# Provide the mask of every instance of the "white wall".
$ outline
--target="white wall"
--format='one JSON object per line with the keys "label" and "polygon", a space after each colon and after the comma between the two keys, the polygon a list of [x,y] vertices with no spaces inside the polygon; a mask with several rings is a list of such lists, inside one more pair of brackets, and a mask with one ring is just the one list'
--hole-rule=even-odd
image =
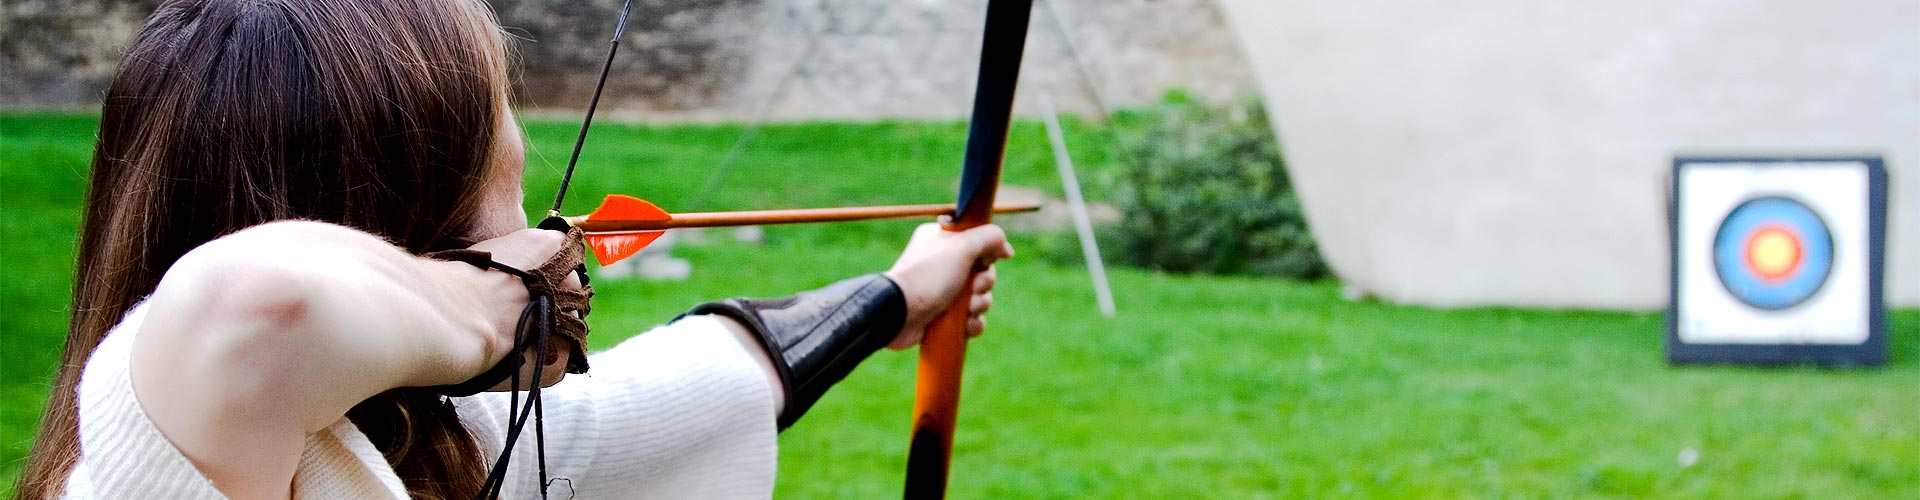
{"label": "white wall", "polygon": [[1337,273],[1359,290],[1394,301],[1443,306],[1489,304],[1647,309],[1664,305],[1668,290],[1665,182],[1674,153],[1865,153],[1885,156],[1891,181],[1887,286],[1890,303],[1920,305],[1920,136],[1920,0],[1789,1],[1635,0],[1607,2],[1512,0],[1425,3],[1372,0],[1221,0],[1261,86],[1315,233]]}

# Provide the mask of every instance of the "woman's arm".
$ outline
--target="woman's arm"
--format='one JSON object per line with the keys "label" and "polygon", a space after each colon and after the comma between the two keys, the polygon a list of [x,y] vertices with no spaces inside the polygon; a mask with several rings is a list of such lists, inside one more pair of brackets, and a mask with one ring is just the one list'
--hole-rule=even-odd
{"label": "woman's arm", "polygon": [[[233,497],[285,497],[307,434],[330,426],[354,405],[388,388],[456,383],[484,370],[511,348],[512,316],[526,300],[526,290],[509,275],[481,271],[466,264],[437,261],[411,256],[376,236],[340,226],[314,222],[276,222],[247,229],[205,244],[176,261],[149,299],[148,314],[132,349],[134,393],[157,428],[221,490]],[[547,254],[561,242],[556,233]]]}
{"label": "woman's arm", "polygon": [[[917,342],[928,321],[962,292],[970,295],[972,323],[969,333],[977,335],[990,306],[994,275],[990,266],[968,278],[976,265],[1012,255],[998,226],[985,226],[960,233],[946,233],[930,224],[918,230],[884,280],[856,278],[787,299],[729,300],[697,306],[686,316],[592,356],[594,369],[588,376],[571,379],[543,392],[548,477],[566,479],[556,496],[574,493],[581,497],[764,497],[770,494],[776,429],[796,418],[848,370],[884,344],[907,347]],[[492,457],[503,443],[499,424],[507,413],[507,395],[483,394],[456,399],[468,428]],[[536,461],[515,459],[509,467],[507,496],[531,496],[539,487]],[[870,295],[846,293],[848,284],[878,285],[890,281],[901,301],[881,301]],[[531,439],[518,442],[515,457],[535,456]],[[785,376],[804,381],[810,387],[787,387]],[[845,335],[877,337],[850,341]],[[891,331],[873,331],[885,323]]]}

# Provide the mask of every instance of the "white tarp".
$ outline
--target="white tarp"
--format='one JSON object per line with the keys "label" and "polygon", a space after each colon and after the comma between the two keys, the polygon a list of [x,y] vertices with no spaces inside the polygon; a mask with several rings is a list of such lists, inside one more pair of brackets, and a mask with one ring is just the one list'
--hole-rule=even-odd
{"label": "white tarp", "polygon": [[1883,156],[1890,179],[1886,293],[1891,304],[1920,306],[1920,146],[1920,0],[1796,1],[1633,0],[1613,2],[1551,2],[1499,0],[1465,3],[1368,0],[1221,0],[1253,65],[1311,225],[1335,272],[1360,291],[1394,301],[1442,306],[1484,304],[1650,309],[1664,306],[1668,294],[1667,183],[1673,155],[1839,154]]}

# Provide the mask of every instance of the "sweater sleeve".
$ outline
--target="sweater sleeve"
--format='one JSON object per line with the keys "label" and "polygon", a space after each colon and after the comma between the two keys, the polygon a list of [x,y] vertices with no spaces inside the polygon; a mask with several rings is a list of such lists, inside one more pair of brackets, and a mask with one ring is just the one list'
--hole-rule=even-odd
{"label": "sweater sleeve", "polygon": [[79,431],[81,458],[69,475],[62,497],[67,498],[113,498],[148,495],[158,498],[221,498],[222,494],[161,433],[146,416],[132,388],[130,366],[133,339],[145,314],[145,305],[134,307],[122,322],[109,332],[87,361],[78,390]]}
{"label": "sweater sleeve", "polygon": [[[765,498],[771,496],[777,456],[774,395],[763,369],[716,317],[694,315],[634,337],[609,350],[591,356],[592,372],[572,376],[543,392],[547,466],[552,498],[568,498],[569,491],[579,498],[643,498],[652,497]],[[462,421],[479,442],[489,462],[497,456],[504,440],[509,400],[507,393],[487,393],[455,399]],[[503,498],[538,497],[538,452],[531,422],[515,445]]]}
{"label": "sweater sleeve", "polygon": [[[135,338],[146,315],[146,305],[134,307],[97,347],[85,365],[78,389],[80,457],[67,479],[61,497],[71,499],[116,498],[226,498],[163,434],[146,415],[132,385],[130,359]],[[291,486],[297,498],[406,498],[404,486],[376,447],[344,417],[326,429],[308,436]]]}

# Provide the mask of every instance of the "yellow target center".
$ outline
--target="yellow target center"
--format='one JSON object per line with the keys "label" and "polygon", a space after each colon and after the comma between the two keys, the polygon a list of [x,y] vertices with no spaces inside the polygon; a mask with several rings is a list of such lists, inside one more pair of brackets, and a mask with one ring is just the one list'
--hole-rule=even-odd
{"label": "yellow target center", "polygon": [[1747,263],[1754,273],[1764,280],[1773,281],[1783,280],[1792,275],[1801,262],[1802,250],[1798,238],[1787,229],[1776,227],[1765,227],[1754,232],[1747,242]]}

